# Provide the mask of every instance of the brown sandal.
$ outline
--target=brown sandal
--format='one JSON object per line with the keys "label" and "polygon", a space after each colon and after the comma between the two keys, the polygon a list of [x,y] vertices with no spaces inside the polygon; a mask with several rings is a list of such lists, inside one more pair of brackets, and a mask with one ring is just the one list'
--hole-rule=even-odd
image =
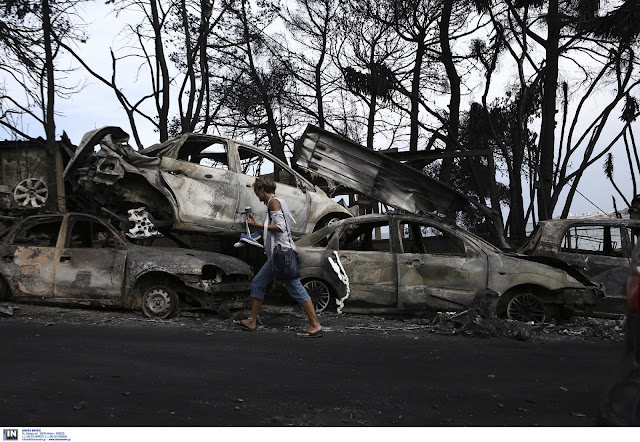
{"label": "brown sandal", "polygon": [[[247,325],[240,320],[233,320],[233,323],[241,328],[246,331],[255,331],[257,328],[257,323],[254,328],[252,328]],[[251,318],[246,319],[249,323],[253,323],[257,322],[255,320]]]}

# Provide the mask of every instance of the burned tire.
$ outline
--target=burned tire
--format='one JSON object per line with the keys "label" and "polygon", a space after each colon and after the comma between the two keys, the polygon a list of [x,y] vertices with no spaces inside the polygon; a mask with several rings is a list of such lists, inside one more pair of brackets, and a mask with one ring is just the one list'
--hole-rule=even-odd
{"label": "burned tire", "polygon": [[327,283],[319,279],[307,279],[302,283],[305,289],[311,298],[312,302],[317,313],[331,310],[332,307],[335,307],[335,302],[332,303],[333,297],[331,289]]}
{"label": "burned tire", "polygon": [[547,319],[547,310],[543,302],[535,295],[529,292],[522,292],[514,295],[509,301],[506,308],[506,314],[508,319],[525,322],[544,323]]}
{"label": "burned tire", "polygon": [[162,285],[158,285],[152,287],[145,292],[142,298],[142,309],[146,316],[151,318],[162,319],[168,318],[176,314],[179,304],[179,298],[176,292],[169,287]]}

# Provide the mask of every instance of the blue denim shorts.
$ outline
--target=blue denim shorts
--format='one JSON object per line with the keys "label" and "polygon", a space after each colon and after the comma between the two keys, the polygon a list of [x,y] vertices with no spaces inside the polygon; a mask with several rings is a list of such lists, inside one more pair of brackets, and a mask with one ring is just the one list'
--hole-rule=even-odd
{"label": "blue denim shorts", "polygon": [[[270,260],[267,260],[258,273],[253,278],[251,289],[251,297],[259,299],[264,299],[266,289],[273,280],[273,274]],[[302,304],[309,300],[310,297],[299,279],[287,281],[282,281],[288,293],[298,304]]]}

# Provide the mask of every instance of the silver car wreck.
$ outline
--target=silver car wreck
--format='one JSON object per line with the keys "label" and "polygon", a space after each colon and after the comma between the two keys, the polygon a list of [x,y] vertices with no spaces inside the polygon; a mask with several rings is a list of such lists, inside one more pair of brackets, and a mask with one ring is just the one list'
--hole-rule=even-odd
{"label": "silver car wreck", "polygon": [[[292,225],[292,236],[299,237],[325,225],[332,220],[353,216],[350,211],[333,200],[286,164],[262,149],[233,140],[210,135],[189,133],[139,151],[134,150],[128,143],[129,136],[120,128],[108,127],[86,133],[63,173],[71,188],[67,198],[84,211],[90,211],[96,207],[103,207],[125,219],[135,210],[145,207],[149,215],[144,220],[128,227],[128,236],[141,238],[152,236],[160,230],[230,235],[238,235],[246,230],[244,219],[245,208],[251,207],[254,213],[262,213],[264,207],[250,188],[258,175],[272,174],[278,183],[278,194],[287,200],[295,221]],[[94,153],[94,146],[99,144],[100,149]]]}
{"label": "silver car wreck", "polygon": [[534,258],[502,251],[480,238],[461,229],[447,225],[432,217],[390,213],[379,215],[366,215],[336,222],[296,242],[301,260],[301,279],[319,311],[336,305],[336,301],[344,302],[344,311],[366,313],[426,310],[437,311],[460,311],[469,308],[478,290],[489,289],[500,294],[493,307],[498,315],[517,320],[541,322],[566,314],[576,307],[587,309],[595,304],[603,296],[601,288],[577,271],[540,263]]}
{"label": "silver car wreck", "polygon": [[253,272],[250,267],[239,259],[211,252],[174,248],[145,247],[132,244],[109,223],[91,215],[76,213],[38,215],[25,218],[3,233],[0,239],[0,300],[11,300],[36,303],[99,306],[132,309],[142,309],[147,316],[157,318],[171,317],[181,307],[191,306],[211,310],[226,308],[244,308],[247,304]]}

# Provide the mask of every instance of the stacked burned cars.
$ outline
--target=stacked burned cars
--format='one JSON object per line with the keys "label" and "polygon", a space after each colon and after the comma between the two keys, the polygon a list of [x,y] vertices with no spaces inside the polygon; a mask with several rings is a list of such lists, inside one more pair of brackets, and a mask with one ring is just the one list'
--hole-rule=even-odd
{"label": "stacked burned cars", "polygon": [[246,306],[253,272],[247,264],[236,258],[204,251],[147,247],[132,244],[108,223],[93,216],[76,213],[28,216],[3,233],[0,239],[0,300],[9,300],[55,304],[103,306],[143,310],[148,317],[165,318],[175,314],[180,304],[213,310]]}
{"label": "stacked burned cars", "polygon": [[[248,207],[259,216],[265,209],[251,188],[256,177],[267,174],[277,180],[277,194],[287,201],[293,216],[292,231],[301,259],[301,278],[318,311],[334,309],[361,313],[436,311],[462,311],[470,307],[478,291],[493,292],[492,309],[497,315],[515,320],[540,323],[568,315],[576,309],[588,313],[603,296],[602,286],[584,275],[585,269],[576,269],[554,257],[540,256],[542,240],[522,254],[508,253],[466,231],[446,223],[431,212],[458,210],[470,202],[468,197],[410,167],[311,125],[297,144],[294,159],[299,169],[342,185],[394,209],[385,214],[355,216],[299,172],[262,149],[226,138],[189,133],[138,151],[128,144],[129,136],[118,127],[107,127],[87,133],[64,169],[68,206],[76,212],[24,218],[1,237],[0,298],[5,299],[142,309],[147,316],[165,318],[175,314],[182,305],[213,310],[246,306],[253,269],[237,257],[179,247],[159,248],[139,245],[163,235],[185,247],[176,234],[234,238],[245,232],[244,213]],[[246,258],[246,250],[228,248],[221,242],[212,250]],[[120,221],[119,230],[101,218],[104,214]],[[493,219],[496,212],[477,203],[478,210]],[[502,237],[499,225],[493,236]]]}

